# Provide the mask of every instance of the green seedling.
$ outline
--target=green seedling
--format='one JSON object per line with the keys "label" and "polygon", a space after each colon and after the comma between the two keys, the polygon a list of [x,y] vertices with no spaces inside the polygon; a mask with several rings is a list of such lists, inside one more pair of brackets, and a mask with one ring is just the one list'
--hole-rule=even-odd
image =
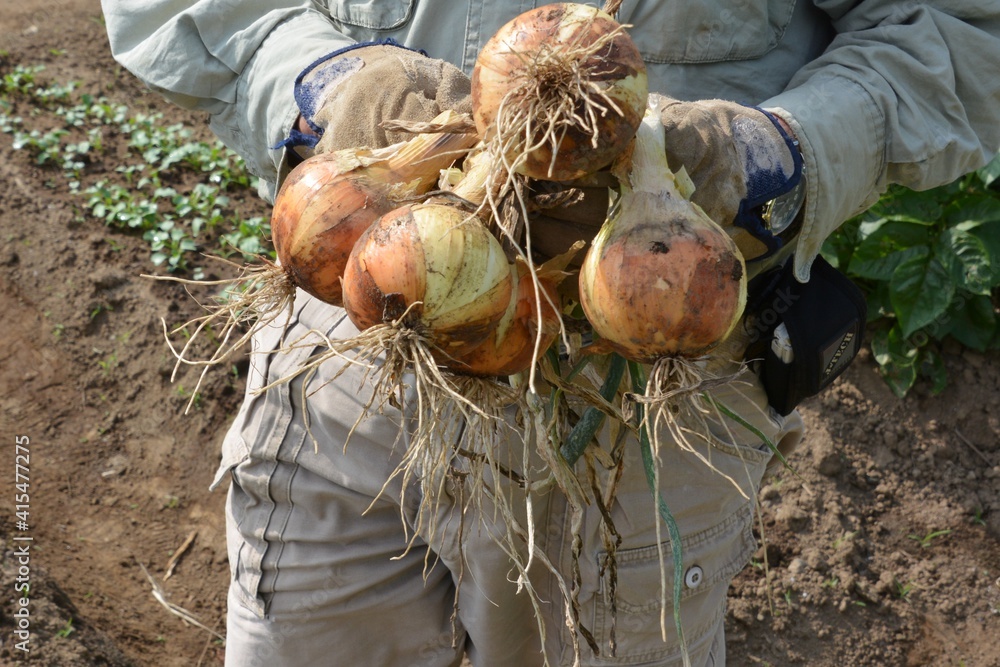
{"label": "green seedling", "polygon": [[953,531],[950,529],[945,529],[947,530],[933,531],[923,536],[922,537],[916,534],[912,534],[908,535],[908,538],[917,542],[921,548],[930,548],[934,540],[948,535]]}
{"label": "green seedling", "polygon": [[61,629],[56,632],[56,636],[64,639],[69,637],[75,630],[72,626],[72,618],[70,618],[64,625]]}
{"label": "green seedling", "polygon": [[104,359],[97,362],[99,367],[100,367],[104,376],[108,376],[119,364],[116,353],[112,352],[109,356]]}
{"label": "green seedling", "polygon": [[[270,230],[264,217],[243,219],[232,211],[232,194],[256,199],[257,179],[249,174],[242,159],[218,141],[208,142],[196,139],[193,130],[180,124],[165,125],[162,114],[131,114],[127,106],[110,102],[107,98],[79,92],[77,83],[42,82],[38,75],[45,68],[18,66],[0,77],[0,110],[27,105],[31,110],[30,120],[0,112],[0,131],[12,135],[12,146],[33,156],[36,163],[62,176],[48,181],[54,189],[62,184],[85,198],[86,213],[119,230],[140,235],[150,244],[151,262],[172,272],[191,272],[199,280],[203,270],[191,264],[197,251],[224,257],[240,253],[245,261],[256,261],[259,256],[275,257],[267,242]],[[124,138],[129,149],[123,163],[114,168],[126,185],[115,184],[89,171],[112,134]],[[192,181],[183,175],[197,173],[196,183],[188,185]],[[214,241],[205,238],[206,231],[212,233]]]}

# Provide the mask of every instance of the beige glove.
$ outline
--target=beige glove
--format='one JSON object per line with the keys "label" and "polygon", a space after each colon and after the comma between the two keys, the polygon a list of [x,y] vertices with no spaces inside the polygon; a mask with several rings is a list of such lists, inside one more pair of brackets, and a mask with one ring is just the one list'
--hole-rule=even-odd
{"label": "beige glove", "polygon": [[729,231],[748,260],[774,252],[780,244],[762,217],[762,205],[794,189],[801,179],[802,159],[790,130],[775,116],[763,110],[723,100],[683,102],[655,95],[652,104],[658,104],[666,131],[667,158],[671,168],[676,171],[684,167],[696,187],[692,200],[701,206],[710,217]]}
{"label": "beige glove", "polygon": [[[447,109],[471,113],[470,81],[460,70],[445,61],[433,59],[407,48],[391,45],[370,45],[339,52],[312,65],[299,76],[295,85],[295,96],[302,114],[297,128],[302,139],[296,150],[303,158],[314,152],[327,152],[344,148],[365,147],[379,148],[410,138],[411,134],[385,130],[380,127],[383,121],[394,120],[424,122],[432,119]],[[310,140],[309,135],[318,136],[318,141]]]}

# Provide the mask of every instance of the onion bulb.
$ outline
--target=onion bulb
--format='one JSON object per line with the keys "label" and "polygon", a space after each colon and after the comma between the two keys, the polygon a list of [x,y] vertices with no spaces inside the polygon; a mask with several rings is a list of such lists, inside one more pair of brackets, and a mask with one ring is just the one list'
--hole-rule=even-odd
{"label": "onion bulb", "polygon": [[344,276],[344,306],[352,322],[362,331],[379,324],[396,322],[425,336],[440,364],[452,356],[464,354],[484,340],[506,312],[511,297],[512,281],[505,254],[498,241],[474,216],[451,204],[431,200],[426,203],[403,206],[381,217],[359,239],[349,257]]}
{"label": "onion bulb", "polygon": [[474,133],[425,133],[399,145],[376,151],[348,150],[316,155],[299,164],[286,178],[276,198],[271,220],[273,239],[278,258],[292,283],[325,302],[337,305],[342,304],[341,277],[349,255],[358,237],[379,217],[397,207],[402,199],[425,193],[435,187],[440,170],[447,167],[478,140]]}
{"label": "onion bulb", "polygon": [[559,181],[574,179],[605,167],[627,146],[642,118],[648,95],[646,69],[638,50],[625,31],[610,15],[591,6],[573,3],[554,3],[524,13],[502,27],[484,46],[477,59],[472,75],[473,116],[480,135],[496,143],[510,171],[539,179]]}
{"label": "onion bulb", "polygon": [[510,265],[513,292],[506,312],[484,341],[465,354],[448,361],[445,365],[454,372],[478,376],[508,376],[527,370],[537,357],[553,344],[561,329],[561,319],[556,307],[560,300],[556,290],[559,284],[567,275],[565,268],[583,245],[581,241],[564,254],[549,260],[535,270],[537,282],[533,280],[531,270],[525,261],[520,258]]}
{"label": "onion bulb", "polygon": [[613,169],[621,182],[621,195],[585,257],[579,276],[581,304],[591,325],[609,347],[632,361],[652,362],[664,356],[696,357],[714,348],[729,335],[741,317],[746,300],[746,270],[742,256],[729,235],[696,205],[680,195],[666,160],[663,129],[657,112],[651,107],[639,129],[630,155],[623,158]]}

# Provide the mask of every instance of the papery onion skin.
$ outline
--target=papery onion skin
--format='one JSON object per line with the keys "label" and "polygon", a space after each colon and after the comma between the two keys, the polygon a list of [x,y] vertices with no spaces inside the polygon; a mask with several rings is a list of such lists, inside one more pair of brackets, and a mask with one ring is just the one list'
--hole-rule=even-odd
{"label": "papery onion skin", "polygon": [[[569,84],[564,92],[558,88],[566,76],[568,58],[561,55],[572,47],[587,47],[618,28],[618,34],[581,60],[580,69],[586,81],[593,83],[615,102],[621,113],[607,107],[606,101],[597,99],[607,110],[596,119],[597,129],[585,129],[565,118],[557,130],[561,138],[557,144],[557,157],[553,160],[551,143],[547,142],[526,154],[517,171],[529,177],[557,181],[571,180],[605,167],[624,149],[642,119],[648,93],[646,69],[640,53],[628,35],[611,16],[590,6],[573,3],[556,3],[523,13],[501,28],[482,49],[472,73],[473,116],[480,134],[487,137],[496,132],[496,124],[502,107],[526,107],[538,98],[538,89],[557,91],[556,98],[565,99],[577,87]],[[578,116],[585,116],[584,103],[577,98],[571,112]],[[544,127],[548,120],[543,117],[532,117],[535,128]],[[537,133],[530,141],[538,142]]]}
{"label": "papery onion skin", "polygon": [[504,315],[511,299],[512,280],[502,247],[483,225],[462,210],[446,204],[427,203],[401,207],[381,217],[360,238],[350,256],[344,274],[344,306],[352,322],[361,330],[403,318],[402,324],[426,335],[434,346],[435,357],[441,362],[464,353],[483,342]]}
{"label": "papery onion skin", "polygon": [[446,362],[445,366],[457,373],[476,376],[508,376],[528,369],[533,361],[539,328],[538,323],[538,311],[540,306],[542,316],[540,352],[544,352],[555,340],[559,331],[559,317],[552,304],[559,303],[555,281],[539,276],[538,288],[543,292],[540,302],[528,268],[519,262],[511,265],[512,277],[515,288],[506,313],[483,342],[466,353]]}
{"label": "papery onion skin", "polygon": [[343,174],[337,162],[319,155],[299,165],[286,179],[276,200],[271,219],[272,236],[279,261],[294,284],[323,301],[336,305],[342,304],[341,276],[348,257],[356,241],[373,222],[396,206],[380,189],[350,172]]}
{"label": "papery onion skin", "polygon": [[[286,178],[276,196],[271,218],[272,238],[280,264],[293,284],[327,303],[342,306],[341,278],[348,257],[358,238],[379,217],[397,207],[400,199],[427,192],[436,186],[440,170],[447,167],[479,140],[474,133],[439,132],[419,134],[406,142],[382,149],[345,150],[315,155],[296,166]],[[445,112],[435,120],[451,120],[453,112]]]}

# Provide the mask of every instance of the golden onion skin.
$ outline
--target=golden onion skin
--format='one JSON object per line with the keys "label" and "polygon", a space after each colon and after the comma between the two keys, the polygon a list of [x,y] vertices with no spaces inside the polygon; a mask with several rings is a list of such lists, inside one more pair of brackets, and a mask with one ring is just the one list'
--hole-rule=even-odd
{"label": "golden onion skin", "polygon": [[666,222],[655,218],[632,226],[611,238],[612,227],[606,227],[595,241],[596,252],[587,253],[580,275],[581,301],[585,314],[597,333],[616,351],[631,360],[649,363],[666,356],[694,357],[709,351],[727,337],[739,320],[746,298],[746,273],[743,259],[729,236],[718,227],[694,224],[687,218],[678,217]]}
{"label": "golden onion skin", "polygon": [[540,351],[544,352],[556,339],[559,329],[559,318],[551,303],[558,303],[555,281],[539,276],[539,287],[548,298],[543,295],[540,304],[530,273],[522,263],[511,264],[514,291],[506,313],[483,342],[466,353],[447,362],[445,366],[457,373],[478,376],[508,376],[528,369],[533,362],[538,331],[538,307],[541,306],[542,330]]}
{"label": "golden onion skin", "polygon": [[429,203],[401,207],[381,217],[359,239],[348,260],[344,275],[344,306],[353,323],[361,330],[404,317],[402,324],[427,335],[436,348],[436,357],[442,362],[455,355],[461,355],[484,341],[506,312],[512,295],[512,280],[502,247],[483,225],[469,218],[466,212],[445,204]]}
{"label": "golden onion skin", "polygon": [[[504,26],[489,40],[480,53],[472,73],[473,116],[479,133],[486,138],[493,134],[502,105],[525,108],[538,98],[538,91],[559,91],[554,99],[564,99],[578,87],[570,84],[559,90],[574,65],[561,54],[571,48],[588,47],[620,26],[611,16],[590,6],[573,3],[554,3],[523,13]],[[625,148],[642,119],[649,93],[645,65],[637,48],[623,29],[611,39],[580,59],[579,68],[587,85],[594,85],[615,102],[621,113],[609,108],[605,100],[596,99],[606,108],[606,114],[598,112],[596,133],[568,120],[569,113],[561,116],[567,122],[558,128],[557,157],[553,163],[552,146],[548,141],[526,154],[517,172],[533,178],[557,181],[572,180],[605,167]],[[571,114],[585,115],[584,102],[576,98]],[[544,117],[534,118],[536,127],[546,125]],[[536,144],[541,137],[537,134],[529,140]],[[515,152],[522,150],[523,138]]]}
{"label": "golden onion skin", "polygon": [[276,198],[271,218],[272,239],[280,263],[295,285],[321,300],[334,305],[342,305],[341,277],[349,255],[356,241],[372,223],[396,206],[386,196],[354,172],[342,173],[340,164],[334,159],[324,158],[326,154],[313,157],[297,166],[285,180]]}

